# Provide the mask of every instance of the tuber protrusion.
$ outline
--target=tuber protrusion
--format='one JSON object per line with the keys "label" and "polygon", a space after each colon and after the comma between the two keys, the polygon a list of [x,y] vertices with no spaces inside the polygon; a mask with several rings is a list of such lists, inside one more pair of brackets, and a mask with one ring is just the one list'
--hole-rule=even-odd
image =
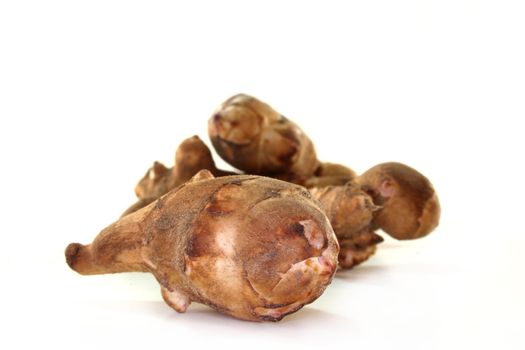
{"label": "tuber protrusion", "polygon": [[145,206],[159,198],[171,190],[181,185],[189,180],[199,171],[203,169],[209,170],[215,176],[222,176],[235,174],[232,172],[217,169],[209,149],[199,137],[195,135],[185,140],[178,146],[175,156],[175,164],[171,169],[156,160],[153,165],[146,173],[136,186],[135,191],[138,201],[127,209],[121,216],[124,216],[137,210]]}
{"label": "tuber protrusion", "polygon": [[336,269],[338,250],[337,240],[326,216],[308,191],[301,187],[274,179],[244,175],[215,178],[209,171],[203,170],[190,181],[143,208],[122,218],[102,231],[90,245],[71,243],[66,250],[66,261],[72,269],[84,275],[134,271],[151,272],[161,286],[161,293],[166,303],[179,312],[184,312],[193,301],[209,305],[218,311],[242,319],[256,321],[276,321],[318,298],[330,282]]}
{"label": "tuber protrusion", "polygon": [[330,186],[322,188],[314,188],[310,189],[311,194],[320,201],[325,212],[330,221],[338,240],[340,244],[340,251],[338,259],[341,267],[346,268],[350,268],[366,260],[376,252],[375,246],[383,241],[382,237],[376,234],[372,230],[374,215],[380,208],[374,204],[371,197],[357,184],[352,181],[343,186]]}

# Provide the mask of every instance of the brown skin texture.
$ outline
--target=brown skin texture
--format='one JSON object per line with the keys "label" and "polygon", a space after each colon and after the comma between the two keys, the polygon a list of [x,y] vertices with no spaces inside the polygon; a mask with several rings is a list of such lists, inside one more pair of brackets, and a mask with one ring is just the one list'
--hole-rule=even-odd
{"label": "brown skin texture", "polygon": [[310,189],[311,193],[321,202],[332,225],[340,244],[339,264],[345,268],[350,268],[368,259],[376,250],[375,246],[384,240],[374,232],[375,229],[380,229],[394,238],[401,240],[414,239],[422,237],[433,231],[438,225],[440,214],[440,207],[438,198],[430,181],[414,169],[400,163],[391,162],[376,165],[344,186],[333,186]]}
{"label": "brown skin texture", "polygon": [[[232,97],[224,102],[216,111],[209,121],[208,126],[209,135],[213,145],[221,157],[238,169],[245,169],[247,173],[266,175],[288,173],[306,176],[313,174],[318,165],[317,159],[311,142],[308,138],[303,136],[299,128],[263,102],[247,95],[240,94]],[[267,148],[265,144],[271,144],[272,148]]]}
{"label": "brown skin texture", "polygon": [[415,169],[400,163],[391,162],[376,165],[354,180],[372,197],[375,204],[381,207],[374,215],[373,226],[381,229],[392,237],[401,240],[415,239],[426,236],[436,228],[439,222],[440,214],[440,204],[436,193],[429,180]]}
{"label": "brown skin texture", "polygon": [[223,102],[208,121],[208,130],[211,141],[218,154],[231,165],[247,173],[274,177],[308,187],[335,185],[343,184],[355,177],[355,173],[350,169],[341,165],[330,163],[323,163],[318,160],[312,141],[297,125],[280,114],[267,104],[253,97],[243,94],[238,94]]}
{"label": "brown skin texture", "polygon": [[220,176],[233,175],[233,172],[224,171],[217,168],[211,154],[210,150],[198,136],[193,136],[181,142],[176,151],[175,160],[175,164],[172,168],[168,168],[161,163],[156,161],[139,182],[135,188],[138,201],[127,209],[121,216],[124,216],[146,206],[171,190],[178,187],[189,180],[199,171],[203,169],[207,169],[215,176]]}
{"label": "brown skin texture", "polygon": [[320,200],[325,209],[341,245],[339,260],[341,266],[349,268],[364,261],[376,251],[375,246],[383,240],[373,231],[380,229],[398,240],[415,239],[429,234],[438,224],[440,213],[439,202],[431,183],[421,174],[414,169],[399,163],[386,163],[375,166],[360,176],[347,167],[337,164],[321,162],[317,159],[312,141],[308,137],[297,125],[282,116],[267,104],[248,95],[240,94],[232,97],[223,103],[209,121],[208,126],[209,134],[213,145],[221,157],[230,164],[246,172],[265,175],[306,186]]}
{"label": "brown skin texture", "polygon": [[72,243],[65,249],[66,261],[72,269],[84,275],[134,271],[151,272],[161,286],[161,294],[165,301],[178,312],[184,312],[192,301],[209,305],[218,311],[241,319],[255,321],[277,321],[319,297],[332,279],[337,266],[338,243],[327,218],[309,192],[299,186],[269,178],[243,175],[214,178],[209,171],[202,170],[189,182],[170,192],[155,202],[122,218],[102,231],[90,245]]}
{"label": "brown skin texture", "polygon": [[379,208],[373,202],[371,197],[356,183],[350,182],[342,186],[331,186],[320,188],[314,188],[310,189],[311,194],[320,201],[326,214],[329,219],[340,244],[340,251],[338,259],[341,267],[346,268],[350,268],[361,263],[369,258],[376,250],[375,246],[383,241],[383,238],[373,232],[372,225],[374,214]]}
{"label": "brown skin texture", "polygon": [[288,173],[282,174],[274,174],[272,177],[297,184],[309,188],[321,188],[329,186],[342,186],[356,178],[357,176],[353,170],[342,165],[333,163],[327,163],[325,162],[320,164],[314,174],[307,178]]}
{"label": "brown skin texture", "polygon": [[347,167],[340,164],[324,162],[320,164],[319,168],[316,171],[313,176],[305,180],[300,184],[308,188],[319,188],[329,186],[342,186],[356,178],[356,173],[351,169]]}

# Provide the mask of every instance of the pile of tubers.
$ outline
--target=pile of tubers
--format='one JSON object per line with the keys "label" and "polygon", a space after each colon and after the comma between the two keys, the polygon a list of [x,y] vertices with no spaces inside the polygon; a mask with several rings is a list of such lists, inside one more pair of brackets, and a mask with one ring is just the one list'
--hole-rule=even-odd
{"label": "pile of tubers", "polygon": [[427,178],[414,169],[399,163],[387,163],[376,165],[360,175],[344,165],[322,162],[317,157],[313,143],[297,125],[280,114],[267,104],[251,96],[238,94],[223,102],[208,121],[208,131],[211,142],[220,157],[237,169],[239,173],[217,169],[209,148],[195,135],[179,144],[172,169],[156,161],[135,187],[138,200],[124,212],[119,220],[102,230],[91,244],[72,243],[65,249],[66,261],[73,270],[84,275],[139,271],[152,273],[161,286],[161,295],[167,304],[179,312],[185,312],[192,301],[206,304],[220,312],[241,319],[255,321],[277,321],[318,298],[332,280],[337,268],[351,268],[368,259],[384,239],[375,231],[381,230],[396,239],[404,240],[420,238],[432,232],[439,223],[440,205],[432,185]]}

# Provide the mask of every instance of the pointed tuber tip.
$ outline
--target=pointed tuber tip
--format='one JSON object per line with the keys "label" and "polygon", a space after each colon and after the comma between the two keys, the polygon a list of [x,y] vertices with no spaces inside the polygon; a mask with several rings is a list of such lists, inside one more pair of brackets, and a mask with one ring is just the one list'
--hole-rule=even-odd
{"label": "pointed tuber tip", "polygon": [[67,246],[67,247],[65,251],[66,262],[71,269],[76,270],[75,266],[77,263],[79,252],[83,246],[82,244],[76,243],[72,243]]}

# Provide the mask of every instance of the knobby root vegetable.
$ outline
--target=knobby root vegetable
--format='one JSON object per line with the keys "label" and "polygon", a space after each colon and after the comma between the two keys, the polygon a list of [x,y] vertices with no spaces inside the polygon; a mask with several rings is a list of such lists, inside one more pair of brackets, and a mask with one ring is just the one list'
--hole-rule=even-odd
{"label": "knobby root vegetable", "polygon": [[243,94],[238,94],[223,102],[208,122],[208,130],[211,141],[218,154],[231,165],[247,173],[274,177],[301,185],[311,186],[344,184],[355,176],[353,171],[341,165],[320,162],[317,158],[313,143],[303,131],[295,124],[280,114],[267,104],[253,97]]}
{"label": "knobby root vegetable", "polygon": [[386,163],[375,166],[358,177],[352,170],[339,164],[323,163],[318,160],[312,142],[298,126],[282,116],[268,105],[248,95],[238,94],[225,101],[217,110],[208,122],[209,135],[213,145],[221,157],[230,164],[245,172],[269,176],[305,186],[320,200],[327,213],[341,246],[339,262],[342,267],[350,268],[365,260],[375,252],[377,244],[384,240],[373,231],[381,229],[394,238],[402,240],[419,238],[427,235],[438,225],[440,214],[439,201],[430,181],[414,169],[399,163]]}
{"label": "knobby root vegetable", "polygon": [[318,298],[331,281],[337,266],[338,243],[327,218],[309,192],[302,187],[274,179],[244,175],[216,178],[208,171],[202,170],[190,181],[143,208],[122,218],[106,228],[88,245],[73,243],[68,246],[65,253],[68,265],[80,274],[86,275],[136,271],[149,272],[153,274],[161,286],[161,294],[165,301],[178,312],[185,312],[192,301],[209,305],[218,311],[244,320],[261,321],[276,321]]}
{"label": "knobby root vegetable", "polygon": [[222,176],[235,174],[232,172],[225,171],[217,168],[211,154],[210,150],[198,136],[193,136],[183,141],[177,148],[175,158],[175,164],[172,168],[168,168],[160,162],[155,161],[153,165],[135,187],[135,191],[138,201],[127,209],[121,216],[124,216],[137,210],[145,206],[159,198],[171,190],[181,185],[189,180],[199,171],[203,169],[209,170],[215,176]]}
{"label": "knobby root vegetable", "polygon": [[346,268],[350,268],[361,263],[369,258],[376,251],[376,245],[382,242],[383,238],[373,232],[372,225],[374,214],[379,208],[373,203],[372,198],[355,183],[350,182],[342,186],[331,186],[320,188],[314,188],[310,189],[311,194],[320,201],[324,210],[330,221],[340,245],[340,251],[338,259],[341,267]]}
{"label": "knobby root vegetable", "polygon": [[416,170],[400,163],[392,163],[378,164],[344,186],[332,186],[310,189],[311,193],[321,202],[336,234],[341,247],[339,257],[339,262],[342,267],[350,268],[368,259],[376,250],[375,246],[384,240],[378,235],[373,231],[380,229],[394,238],[401,240],[420,238],[432,232],[438,225],[440,214],[440,204],[433,187],[429,180]]}
{"label": "knobby root vegetable", "polygon": [[440,204],[436,193],[430,181],[415,169],[400,163],[391,162],[377,165],[368,170],[354,180],[372,197],[373,202],[381,208],[374,213],[373,227],[381,229],[394,238],[401,240],[414,239],[426,236],[438,226],[440,215]]}

